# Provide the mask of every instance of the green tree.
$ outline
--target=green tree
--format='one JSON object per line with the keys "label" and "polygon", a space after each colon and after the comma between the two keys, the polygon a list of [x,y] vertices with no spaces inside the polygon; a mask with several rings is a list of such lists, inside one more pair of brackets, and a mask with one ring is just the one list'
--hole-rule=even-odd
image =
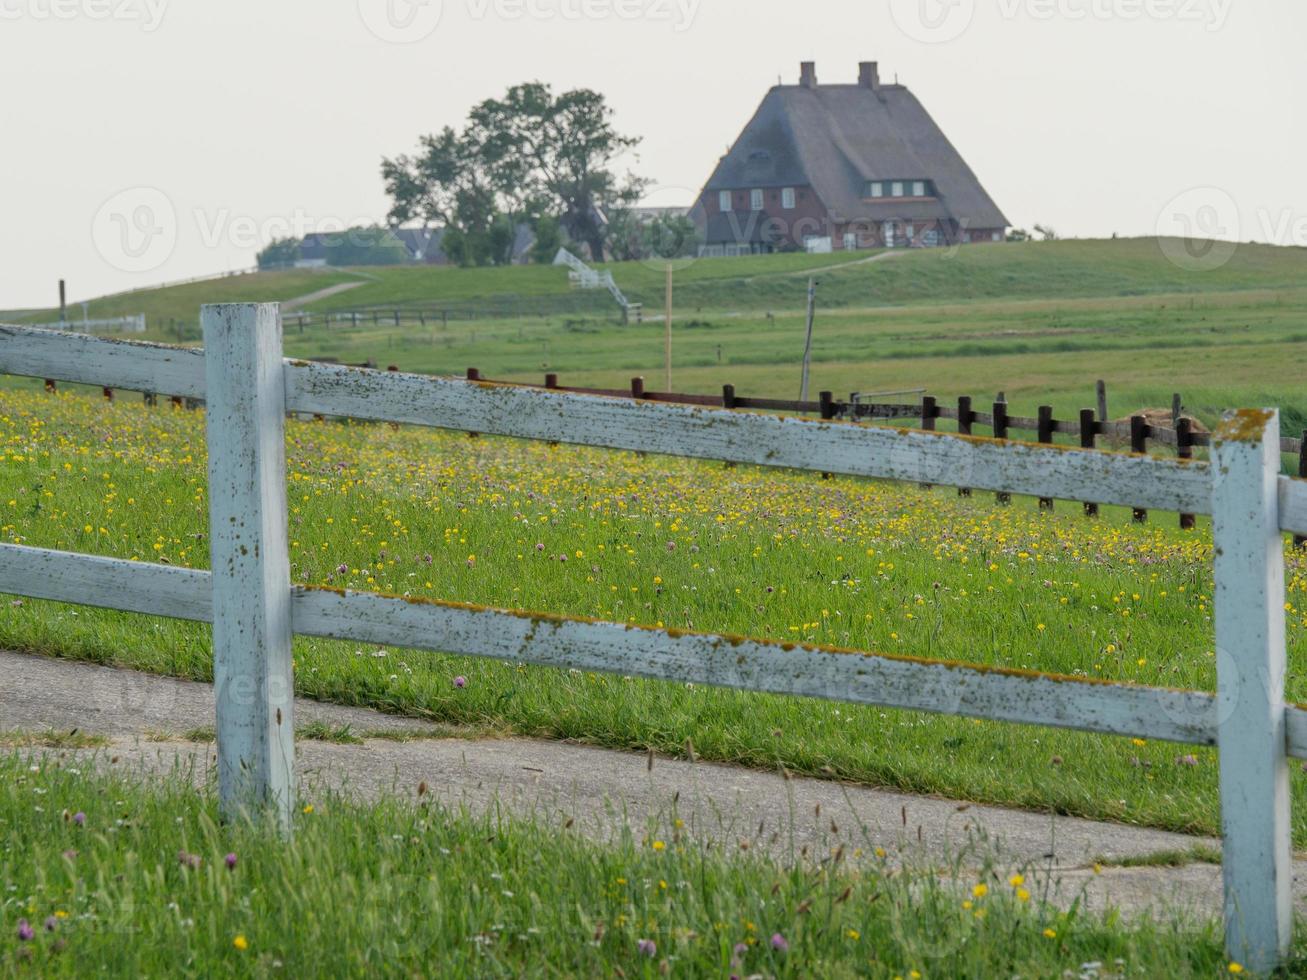
{"label": "green tree", "polygon": [[535,240],[531,250],[532,260],[537,264],[546,265],[553,262],[564,242],[560,222],[552,215],[546,214],[539,217],[532,226]]}
{"label": "green tree", "polygon": [[294,238],[275,239],[265,248],[258,253],[257,262],[259,269],[263,270],[293,266],[301,256],[301,244],[299,240]]}
{"label": "green tree", "polygon": [[585,243],[595,261],[604,260],[606,210],[630,204],[637,198],[645,183],[629,174],[619,178],[613,168],[618,158],[637,147],[639,139],[618,134],[612,123],[613,111],[601,94],[584,88],[556,95],[545,83],[533,82],[512,87],[502,100],[486,100],[472,110],[471,119],[476,130],[486,136],[481,143],[481,157],[488,171],[502,175],[500,182],[518,187],[527,199],[542,200],[559,215],[560,224],[572,240]]}
{"label": "green tree", "polygon": [[383,227],[361,227],[330,234],[326,239],[327,261],[330,266],[400,265],[411,261],[407,247],[388,229]]}

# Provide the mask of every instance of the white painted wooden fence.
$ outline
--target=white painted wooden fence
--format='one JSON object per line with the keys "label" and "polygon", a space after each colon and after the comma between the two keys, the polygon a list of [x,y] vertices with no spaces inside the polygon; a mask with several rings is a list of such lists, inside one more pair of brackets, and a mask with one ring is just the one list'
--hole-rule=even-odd
{"label": "white painted wooden fence", "polygon": [[[1285,704],[1284,531],[1307,535],[1307,483],[1279,476],[1279,421],[1275,411],[1236,411],[1216,433],[1212,464],[600,397],[283,360],[279,311],[274,304],[203,307],[204,351],[0,325],[0,372],[207,400],[212,571],[190,570],[0,544],[0,592],[213,623],[220,790],[225,809],[272,805],[289,829],[294,798],[291,636],[296,633],[453,653],[1195,744],[1219,745],[1228,952],[1251,970],[1269,970],[1287,953],[1291,930],[1288,756],[1307,758],[1307,708]],[[289,578],[283,420],[288,411],[354,417],[510,436],[1209,515],[1214,517],[1218,690],[1215,695],[727,636],[695,634],[291,585]]]}

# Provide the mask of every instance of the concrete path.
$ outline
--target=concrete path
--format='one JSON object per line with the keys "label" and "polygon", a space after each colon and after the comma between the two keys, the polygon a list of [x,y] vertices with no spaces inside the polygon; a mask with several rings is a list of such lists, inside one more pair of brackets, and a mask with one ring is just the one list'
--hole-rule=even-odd
{"label": "concrete path", "polygon": [[283,312],[291,312],[311,303],[354,289],[365,284],[363,280],[336,284],[289,300],[282,301],[280,305]]}
{"label": "concrete path", "polygon": [[[421,721],[299,699],[296,705],[298,729],[348,729],[361,745],[305,739],[298,744],[298,762],[307,794],[336,788],[368,798],[388,792],[415,797],[421,782],[440,800],[479,811],[497,801],[513,813],[574,826],[601,841],[629,826],[639,837],[656,824],[664,836],[674,818],[685,821],[684,833],[707,846],[764,853],[783,859],[819,860],[843,844],[846,856],[885,848],[893,860],[944,866],[959,857],[965,867],[994,855],[1003,869],[1021,869],[1047,882],[1052,900],[1066,905],[1083,893],[1088,908],[1165,911],[1204,917],[1220,915],[1220,867],[1198,862],[1175,868],[1110,866],[1163,853],[1220,849],[1217,841],[1146,829],[930,798],[714,764],[676,760],[551,741],[463,737],[467,734]],[[209,685],[62,660],[0,651],[0,733],[78,732],[108,738],[106,748],[79,751],[119,769],[168,773],[179,760],[203,780],[213,769],[213,693]],[[1297,863],[1294,883],[1299,907],[1307,910],[1307,864]]]}

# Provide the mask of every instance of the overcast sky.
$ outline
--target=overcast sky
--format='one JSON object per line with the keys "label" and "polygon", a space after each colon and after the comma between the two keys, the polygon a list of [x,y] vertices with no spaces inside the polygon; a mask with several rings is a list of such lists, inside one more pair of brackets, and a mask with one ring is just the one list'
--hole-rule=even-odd
{"label": "overcast sky", "polygon": [[599,90],[609,96],[620,130],[644,137],[635,169],[656,185],[653,203],[689,203],[771,84],[795,81],[800,60],[815,60],[821,82],[853,82],[859,60],[879,60],[883,77],[911,86],[1015,225],[1050,224],[1065,236],[1139,235],[1191,227],[1216,237],[1307,245],[1307,58],[1307,4],[1291,0],[598,0],[0,0],[0,309],[54,305],[61,276],[73,299],[252,265],[256,250],[274,233],[385,218],[379,159],[415,148],[419,134],[460,123],[471,105],[525,79]]}

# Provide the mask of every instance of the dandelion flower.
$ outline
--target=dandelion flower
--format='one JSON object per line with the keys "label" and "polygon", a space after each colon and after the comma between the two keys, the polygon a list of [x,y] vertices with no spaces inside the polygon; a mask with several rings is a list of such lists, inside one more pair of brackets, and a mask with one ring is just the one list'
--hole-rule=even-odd
{"label": "dandelion flower", "polygon": [[233,940],[233,946],[240,951],[246,951],[249,947],[249,943],[244,934],[237,934]]}

